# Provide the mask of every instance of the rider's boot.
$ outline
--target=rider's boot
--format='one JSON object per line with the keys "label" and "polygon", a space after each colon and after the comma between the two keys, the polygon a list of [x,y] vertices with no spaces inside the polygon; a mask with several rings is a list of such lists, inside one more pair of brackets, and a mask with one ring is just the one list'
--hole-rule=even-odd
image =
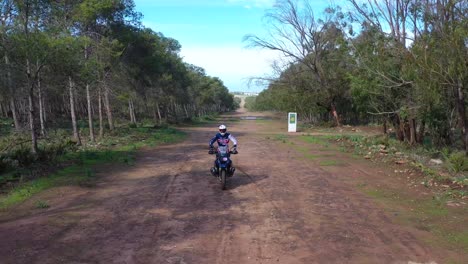
{"label": "rider's boot", "polygon": [[230,177],[232,177],[233,176],[236,169],[234,168],[236,167],[230,167],[229,176]]}
{"label": "rider's boot", "polygon": [[213,176],[217,176],[218,173],[216,167],[213,167],[210,169],[210,173],[211,172]]}

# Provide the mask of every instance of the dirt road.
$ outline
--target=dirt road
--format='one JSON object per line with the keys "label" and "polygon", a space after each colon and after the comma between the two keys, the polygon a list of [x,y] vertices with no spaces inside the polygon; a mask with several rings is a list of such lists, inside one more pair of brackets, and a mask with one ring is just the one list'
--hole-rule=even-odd
{"label": "dirt road", "polygon": [[[439,263],[448,258],[462,260],[463,256],[431,246],[426,242],[432,238],[426,232],[396,224],[386,212],[346,180],[351,177],[364,177],[377,172],[345,161],[333,170],[326,170],[306,159],[302,158],[303,154],[272,138],[274,134],[283,133],[285,127],[275,121],[263,122],[252,120],[228,121],[229,129],[239,140],[239,155],[233,157],[237,170],[236,175],[228,180],[228,189],[223,192],[209,170],[214,157],[207,155],[207,142],[216,130],[212,127],[184,128],[189,136],[185,142],[142,151],[133,167],[119,166],[101,168],[99,174],[101,180],[93,188],[63,187],[40,194],[40,199],[47,201],[51,207],[47,209],[30,209],[27,203],[15,209],[31,212],[19,217],[6,214],[0,217],[0,263],[166,263],[170,264],[201,263]],[[230,120],[236,120],[249,113],[237,113]]]}

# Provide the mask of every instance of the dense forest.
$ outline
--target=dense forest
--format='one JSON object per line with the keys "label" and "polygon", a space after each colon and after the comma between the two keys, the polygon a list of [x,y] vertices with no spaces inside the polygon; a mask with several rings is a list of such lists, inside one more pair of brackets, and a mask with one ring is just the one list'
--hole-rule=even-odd
{"label": "dense forest", "polygon": [[[79,146],[83,141],[93,143],[118,128],[118,124],[129,124],[135,126],[143,120],[149,120],[155,124],[179,122],[210,114],[234,109],[238,104],[219,78],[207,76],[203,68],[185,63],[179,54],[182,45],[176,40],[141,25],[141,14],[135,11],[133,0],[83,0],[61,1],[39,0],[1,0],[0,5],[0,116],[10,120],[16,134],[27,134],[31,153],[38,153],[38,141],[48,138],[50,129],[66,128]],[[8,144],[3,151],[12,145]]]}
{"label": "dense forest", "polygon": [[466,108],[466,96],[468,88],[468,2],[463,0],[402,0],[368,1],[348,0],[343,7],[335,6],[327,8],[320,16],[315,17],[310,1],[282,0],[266,15],[270,31],[268,37],[252,35],[244,37],[249,46],[279,51],[287,59],[274,64],[277,74],[274,78],[266,77],[269,85],[255,100],[248,100],[248,107],[257,110],[297,111],[301,120],[319,123],[332,121],[335,125],[377,123],[383,124],[385,132],[392,129],[397,139],[416,145],[429,142],[433,146],[457,146],[468,151],[468,142]]}

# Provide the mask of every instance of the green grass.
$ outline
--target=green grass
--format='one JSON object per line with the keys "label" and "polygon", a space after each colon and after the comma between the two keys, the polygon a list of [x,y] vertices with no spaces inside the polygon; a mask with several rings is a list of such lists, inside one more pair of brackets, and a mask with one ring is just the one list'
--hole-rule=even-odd
{"label": "green grass", "polygon": [[45,201],[40,200],[36,202],[36,207],[40,209],[45,209],[50,207],[50,205]]}
{"label": "green grass", "polygon": [[[275,135],[274,135],[272,139],[278,141],[283,142],[281,143],[286,143],[288,139],[288,137],[286,135],[282,134],[277,134]],[[269,137],[266,138],[269,139]]]}
{"label": "green grass", "polygon": [[314,160],[320,158],[320,155],[313,154],[307,153],[304,154],[304,155],[307,159]]}
{"label": "green grass", "polygon": [[413,226],[419,229],[427,231],[433,234],[438,239],[435,241],[426,241],[437,245],[446,244],[447,246],[462,250],[468,254],[468,231],[465,230],[466,209],[464,210],[450,211],[446,204],[450,200],[450,196],[446,195],[434,196],[432,200],[423,199],[415,200],[399,192],[381,188],[370,187],[367,183],[360,183],[356,186],[369,196],[374,198],[378,201],[389,211],[398,211],[395,221],[408,225]]}
{"label": "green grass", "polygon": [[341,164],[339,161],[335,160],[323,160],[325,161],[320,161],[319,164],[321,166],[337,166]]}
{"label": "green grass", "polygon": [[0,135],[9,135],[11,132],[13,128],[12,126],[13,120],[10,119],[0,118]]}
{"label": "green grass", "polygon": [[76,152],[67,153],[59,158],[58,163],[71,163],[73,164],[52,174],[24,183],[10,191],[6,196],[0,198],[0,209],[4,209],[24,201],[37,193],[56,186],[70,185],[91,186],[95,178],[95,175],[93,167],[100,164],[113,163],[125,164],[130,165],[134,164],[136,151],[140,148],[145,146],[149,146],[153,147],[161,144],[177,142],[185,138],[185,134],[172,128],[164,128],[160,129],[148,128],[131,128],[120,131],[103,141],[101,145],[94,147],[83,148]]}
{"label": "green grass", "polygon": [[[468,186],[468,181],[463,180],[468,170],[468,159],[463,152],[454,152],[447,149],[432,149],[425,146],[420,146],[414,147],[386,135],[372,136],[368,136],[356,134],[345,134],[317,135],[313,136],[309,134],[300,138],[308,143],[324,146],[320,151],[334,150],[335,146],[341,152],[351,152],[356,158],[369,155],[373,159],[378,159],[382,162],[393,162],[398,159],[405,159],[413,168],[417,169],[425,175],[426,187],[430,187],[430,183],[437,182],[443,184],[450,182],[456,183],[462,191],[447,190],[447,193],[451,193],[453,198],[466,196],[466,186]],[[435,168],[426,162],[431,158],[441,158],[444,162],[443,166]],[[386,155],[381,155],[381,146],[385,146]],[[402,153],[397,155],[397,152]]]}
{"label": "green grass", "polygon": [[464,231],[459,233],[447,232],[445,232],[442,230],[439,232],[443,233],[439,235],[441,235],[445,237],[448,242],[452,244],[456,244],[461,245],[464,249],[464,250],[468,252],[468,231]]}
{"label": "green grass", "polygon": [[327,143],[322,137],[316,136],[301,136],[300,139],[308,143],[315,144],[323,145]]}
{"label": "green grass", "polygon": [[218,116],[216,115],[204,115],[206,116],[197,117],[192,120],[191,125],[195,125],[210,124],[216,122]]}
{"label": "green grass", "polygon": [[300,136],[299,138],[307,143],[318,145],[320,145],[325,148],[328,149],[330,146],[330,141],[338,138],[337,136],[331,135],[325,135],[315,136],[307,135],[305,136]]}

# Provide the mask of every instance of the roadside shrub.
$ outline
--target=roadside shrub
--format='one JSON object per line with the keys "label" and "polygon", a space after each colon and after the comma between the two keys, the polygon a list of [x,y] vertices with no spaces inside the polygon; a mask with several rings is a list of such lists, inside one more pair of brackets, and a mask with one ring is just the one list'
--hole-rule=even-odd
{"label": "roadside shrub", "polygon": [[456,184],[457,184],[462,187],[464,187],[468,186],[468,176],[463,176],[459,177],[455,177],[453,180],[453,183]]}
{"label": "roadside shrub", "polygon": [[468,159],[465,154],[464,152],[455,152],[447,156],[446,160],[448,165],[448,169],[453,172],[456,173],[462,172],[464,171],[468,171]]}
{"label": "roadside shrub", "polygon": [[11,151],[8,155],[9,158],[14,161],[17,161],[18,167],[30,167],[36,160],[36,156],[32,154],[29,147],[21,147]]}
{"label": "roadside shrub", "polygon": [[152,128],[157,129],[164,129],[169,127],[170,126],[166,123],[162,123],[160,124],[156,124],[152,126]]}
{"label": "roadside shrub", "polygon": [[[70,151],[74,151],[76,148],[76,144],[69,139],[69,137],[62,137],[55,135],[49,139],[41,141],[38,147],[38,153],[35,155],[31,153],[29,142],[21,136],[14,136],[6,137],[0,142],[0,146],[3,150],[0,154],[0,174],[15,169],[27,168],[29,169],[38,163],[46,163],[55,162],[57,158]],[[27,142],[25,143],[20,143],[17,145],[11,142]]]}
{"label": "roadside shrub", "polygon": [[328,128],[336,127],[336,123],[334,121],[330,121],[326,120],[328,121],[319,121],[317,125],[317,126],[321,127]]}
{"label": "roadside shrub", "polygon": [[39,149],[38,155],[37,157],[38,161],[45,162],[52,162],[56,161],[59,157],[69,152],[77,151],[76,150],[76,143],[71,140],[67,138],[66,139],[62,139],[54,142],[47,142],[41,145]]}
{"label": "roadside shrub", "polygon": [[19,166],[19,165],[18,161],[4,154],[0,155],[0,173],[3,173],[15,168],[18,168]]}

